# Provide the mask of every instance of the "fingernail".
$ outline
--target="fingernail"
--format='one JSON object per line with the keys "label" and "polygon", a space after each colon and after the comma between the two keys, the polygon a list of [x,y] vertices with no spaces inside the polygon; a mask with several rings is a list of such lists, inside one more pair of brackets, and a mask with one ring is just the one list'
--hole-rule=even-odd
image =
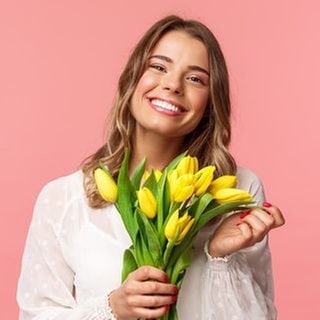
{"label": "fingernail", "polygon": [[177,300],[177,296],[172,296],[172,302],[176,302]]}
{"label": "fingernail", "polygon": [[174,287],[174,291],[173,289],[175,295],[176,294],[177,294],[179,290],[178,287]]}
{"label": "fingernail", "polygon": [[272,207],[272,204],[268,203],[269,202],[264,202],[263,205],[263,207],[269,208]]}
{"label": "fingernail", "polygon": [[244,218],[251,213],[251,210],[247,210],[243,212],[240,214],[240,219],[243,219]]}
{"label": "fingernail", "polygon": [[164,282],[168,283],[169,281],[169,276],[168,275],[164,275]]}
{"label": "fingernail", "polygon": [[170,305],[166,305],[165,307],[165,311],[168,312],[170,309]]}

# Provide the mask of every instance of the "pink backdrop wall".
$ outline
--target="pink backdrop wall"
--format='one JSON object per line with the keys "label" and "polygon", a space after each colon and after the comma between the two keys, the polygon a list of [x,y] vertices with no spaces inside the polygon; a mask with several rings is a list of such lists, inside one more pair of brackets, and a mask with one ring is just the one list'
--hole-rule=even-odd
{"label": "pink backdrop wall", "polygon": [[240,164],[250,167],[260,175],[265,184],[268,200],[280,206],[286,214],[287,222],[285,227],[272,233],[271,237],[276,285],[276,298],[280,320],[319,319],[319,289],[320,281],[319,234],[320,215],[316,203],[319,199],[319,133],[320,101],[319,97],[320,51],[320,8],[317,0],[221,1],[178,1],[164,0],[160,2],[141,1],[63,0],[0,1],[0,89],[1,211],[0,236],[1,264],[0,309],[1,319],[17,319],[18,312],[15,300],[16,285],[24,243],[35,199],[42,185],[50,179],[77,169],[80,161],[96,149],[102,142],[105,113],[112,100],[117,78],[132,45],[151,23],[165,14],[175,13],[200,19],[209,25],[220,40],[230,68],[234,109],[234,138],[232,148]]}

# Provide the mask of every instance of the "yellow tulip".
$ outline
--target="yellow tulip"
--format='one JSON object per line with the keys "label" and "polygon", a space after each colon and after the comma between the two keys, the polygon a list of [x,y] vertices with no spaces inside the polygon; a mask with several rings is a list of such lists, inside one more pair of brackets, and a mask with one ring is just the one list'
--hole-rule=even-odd
{"label": "yellow tulip", "polygon": [[139,206],[141,210],[149,219],[153,219],[156,215],[157,205],[156,200],[152,192],[147,187],[143,187],[137,191],[137,195]]}
{"label": "yellow tulip", "polygon": [[236,176],[234,175],[223,175],[212,181],[208,189],[208,192],[214,196],[215,192],[219,190],[220,189],[229,188],[233,188],[236,186],[237,180]]}
{"label": "yellow tulip", "polygon": [[190,198],[194,192],[195,188],[194,189],[195,176],[192,174],[184,174],[180,176],[178,176],[178,174],[177,170],[173,170],[168,176],[170,188],[171,201],[180,202],[182,202]]}
{"label": "yellow tulip", "polygon": [[160,179],[162,175],[162,172],[159,170],[155,170],[154,173],[155,177],[157,182],[159,182]]}
{"label": "yellow tulip", "polygon": [[181,159],[176,168],[177,172],[178,172],[179,176],[186,174],[195,174],[198,170],[198,160],[196,157],[186,156],[185,157]]}
{"label": "yellow tulip", "polygon": [[225,188],[217,190],[214,194],[214,196],[216,200],[219,204],[222,204],[237,201],[253,201],[252,197],[247,191],[239,189],[233,188]]}
{"label": "yellow tulip", "polygon": [[97,168],[94,172],[94,177],[99,193],[104,200],[108,202],[115,203],[117,200],[118,193],[118,189],[117,185],[115,181],[112,177],[111,175],[101,168]]}
{"label": "yellow tulip", "polygon": [[166,237],[169,241],[173,239],[176,234],[177,230],[178,230],[179,234],[175,244],[179,244],[184,238],[191,228],[194,222],[194,218],[192,218],[186,211],[185,214],[181,217],[179,217],[179,210],[178,208],[171,216],[168,221],[164,231]]}
{"label": "yellow tulip", "polygon": [[145,181],[149,178],[150,174],[151,173],[147,170],[145,170],[142,178],[143,180],[144,181]]}
{"label": "yellow tulip", "polygon": [[[155,176],[156,181],[158,182],[160,179],[162,175],[162,172],[159,170],[154,170],[153,172]],[[150,172],[146,170],[144,173],[143,178],[144,181],[148,179],[150,175]]]}
{"label": "yellow tulip", "polygon": [[195,175],[196,179],[195,185],[196,195],[199,196],[203,194],[207,190],[209,186],[212,181],[215,168],[214,166],[207,166],[198,171]]}

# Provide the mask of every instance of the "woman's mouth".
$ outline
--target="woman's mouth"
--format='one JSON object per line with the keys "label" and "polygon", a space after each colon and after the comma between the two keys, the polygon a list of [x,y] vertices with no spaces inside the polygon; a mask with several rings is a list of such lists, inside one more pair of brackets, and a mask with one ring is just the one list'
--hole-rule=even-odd
{"label": "woman's mouth", "polygon": [[165,100],[160,99],[156,98],[152,98],[154,99],[149,99],[153,107],[156,107],[157,110],[161,109],[164,110],[175,113],[180,113],[184,112],[184,109],[182,107]]}

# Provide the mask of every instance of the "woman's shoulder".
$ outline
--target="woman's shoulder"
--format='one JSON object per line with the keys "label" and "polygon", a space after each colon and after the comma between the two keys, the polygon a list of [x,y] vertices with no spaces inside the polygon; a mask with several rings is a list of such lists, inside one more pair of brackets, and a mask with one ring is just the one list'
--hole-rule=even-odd
{"label": "woman's shoulder", "polygon": [[263,185],[261,180],[259,176],[255,173],[249,169],[244,167],[239,166],[238,168],[237,166],[237,188],[241,189],[246,190],[254,197],[256,201],[260,203],[264,201],[265,197]]}
{"label": "woman's shoulder", "polygon": [[55,178],[46,183],[42,188],[39,194],[38,198],[45,198],[49,197],[52,199],[70,199],[84,195],[83,180],[83,173],[80,169],[76,171],[66,175]]}
{"label": "woman's shoulder", "polygon": [[68,215],[71,217],[73,213],[79,210],[85,203],[85,195],[83,185],[83,173],[79,170],[67,175],[56,178],[46,183],[42,188],[38,194],[34,208],[33,219],[36,223],[45,224],[50,224],[57,227],[61,225],[64,218]]}
{"label": "woman's shoulder", "polygon": [[246,167],[239,166],[238,165],[236,174],[239,182],[242,183],[261,183],[260,177],[254,172]]}

